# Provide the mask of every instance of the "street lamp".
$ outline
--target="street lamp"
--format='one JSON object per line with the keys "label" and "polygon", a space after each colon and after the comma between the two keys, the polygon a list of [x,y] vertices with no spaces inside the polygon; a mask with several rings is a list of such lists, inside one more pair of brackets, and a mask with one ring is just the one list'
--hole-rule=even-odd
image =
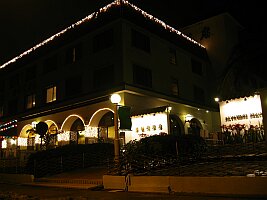
{"label": "street lamp", "polygon": [[114,127],[115,131],[114,148],[114,155],[115,155],[114,159],[117,164],[119,163],[119,151],[120,149],[118,128],[118,109],[117,107],[121,100],[121,96],[120,95],[115,93],[116,94],[112,94],[110,99],[113,104],[115,105],[114,114]]}
{"label": "street lamp", "polygon": [[219,100],[219,97],[215,97],[214,100],[215,102],[219,102],[220,98]]}
{"label": "street lamp", "polygon": [[167,124],[168,128],[167,126],[168,130],[168,134],[171,134],[171,128],[170,117],[170,113],[172,109],[171,105],[170,107],[169,105],[166,109],[167,113]]}

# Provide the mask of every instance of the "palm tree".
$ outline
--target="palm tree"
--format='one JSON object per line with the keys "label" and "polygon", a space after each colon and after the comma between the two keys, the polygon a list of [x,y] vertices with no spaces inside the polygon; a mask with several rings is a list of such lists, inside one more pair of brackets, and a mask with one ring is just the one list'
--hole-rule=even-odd
{"label": "palm tree", "polygon": [[49,141],[48,142],[46,138],[48,137],[47,136],[48,126],[45,122],[39,122],[36,126],[36,133],[40,135],[41,141],[41,148],[43,147],[42,142],[44,138],[45,142],[45,145],[47,148]]}

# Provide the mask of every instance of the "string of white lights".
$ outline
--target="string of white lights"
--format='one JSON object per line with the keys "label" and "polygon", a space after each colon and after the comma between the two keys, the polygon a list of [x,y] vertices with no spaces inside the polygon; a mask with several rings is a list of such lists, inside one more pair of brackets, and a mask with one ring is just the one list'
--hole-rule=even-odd
{"label": "string of white lights", "polygon": [[155,17],[151,15],[134,5],[125,0],[115,0],[115,1],[99,9],[100,10],[89,15],[75,23],[59,32],[40,43],[29,49],[17,56],[5,63],[0,66],[0,70],[13,63],[14,63],[21,58],[29,54],[40,47],[45,45],[64,34],[65,33],[70,30],[73,29],[87,21],[97,18],[100,13],[102,13],[106,12],[111,8],[115,6],[127,5],[139,12],[145,17],[149,19],[154,21],[159,24],[167,30],[171,32],[173,32],[183,37],[193,43],[198,45],[203,48],[205,48],[204,46],[172,27]]}
{"label": "string of white lights", "polygon": [[179,31],[172,27],[166,24],[166,23],[159,19],[144,11],[133,4],[132,4],[125,0],[122,0],[123,3],[130,6],[137,11],[141,13],[144,17],[149,18],[149,19],[154,21],[159,24],[167,30],[171,32],[177,33],[176,34],[181,36],[193,43],[198,45],[203,48],[205,48],[205,47],[196,41]]}

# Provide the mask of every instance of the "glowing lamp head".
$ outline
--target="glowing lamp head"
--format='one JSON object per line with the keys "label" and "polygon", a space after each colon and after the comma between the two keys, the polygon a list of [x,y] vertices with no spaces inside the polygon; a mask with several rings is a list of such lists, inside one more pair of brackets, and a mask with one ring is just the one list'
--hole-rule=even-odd
{"label": "glowing lamp head", "polygon": [[115,93],[116,94],[112,94],[110,99],[113,104],[117,104],[120,103],[121,99],[121,96],[120,95]]}
{"label": "glowing lamp head", "polygon": [[214,98],[215,102],[219,102],[219,98],[217,97]]}

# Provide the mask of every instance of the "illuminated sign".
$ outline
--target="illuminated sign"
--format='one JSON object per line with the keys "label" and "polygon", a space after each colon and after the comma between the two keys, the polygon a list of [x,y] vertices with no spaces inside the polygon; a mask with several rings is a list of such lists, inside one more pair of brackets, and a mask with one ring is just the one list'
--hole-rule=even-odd
{"label": "illuminated sign", "polygon": [[254,95],[256,96],[245,97],[247,98],[242,98],[226,101],[220,102],[220,108],[221,124],[224,125],[242,124],[249,125],[258,125],[258,126],[262,124],[262,110],[260,96],[258,95]]}
{"label": "illuminated sign", "polygon": [[168,113],[163,112],[162,113],[144,114],[146,115],[137,116],[133,116],[132,119],[132,132],[131,130],[132,139],[140,139],[144,137],[152,136],[153,135],[158,135],[162,133],[168,133],[167,114]]}

